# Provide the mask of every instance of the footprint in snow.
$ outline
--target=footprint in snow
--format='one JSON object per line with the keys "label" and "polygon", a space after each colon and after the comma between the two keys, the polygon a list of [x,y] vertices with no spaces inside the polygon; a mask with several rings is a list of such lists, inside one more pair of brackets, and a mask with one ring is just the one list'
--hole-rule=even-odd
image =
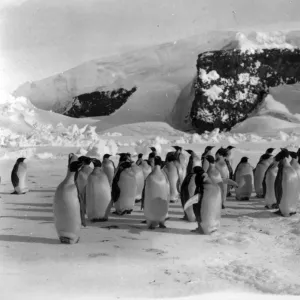
{"label": "footprint in snow", "polygon": [[106,253],[95,253],[93,254],[89,254],[88,257],[90,258],[94,258],[102,256],[100,257],[106,257],[110,255]]}
{"label": "footprint in snow", "polygon": [[167,253],[168,252],[158,249],[151,248],[147,249],[142,249],[146,252],[150,252],[155,253],[158,255],[162,255]]}

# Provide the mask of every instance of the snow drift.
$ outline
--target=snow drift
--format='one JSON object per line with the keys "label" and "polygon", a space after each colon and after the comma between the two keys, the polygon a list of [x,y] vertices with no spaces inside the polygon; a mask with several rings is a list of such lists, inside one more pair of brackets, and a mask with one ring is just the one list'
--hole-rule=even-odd
{"label": "snow drift", "polygon": [[[195,97],[194,85],[196,70],[195,66],[198,54],[207,51],[218,50],[239,49],[250,52],[255,50],[275,48],[286,49],[293,49],[300,45],[300,36],[299,31],[285,32],[249,32],[220,31],[216,32],[210,32],[196,36],[120,55],[91,61],[57,75],[38,81],[24,84],[15,91],[14,95],[27,97],[31,102],[39,108],[49,110],[64,106],[73,102],[75,97],[97,91],[112,91],[122,88],[129,90],[136,85],[138,90],[116,111],[108,116],[96,118],[102,121],[101,131],[118,125],[149,121],[155,121],[166,122],[181,130],[188,130],[192,129],[190,117],[190,111]],[[285,99],[275,99],[283,104]]]}

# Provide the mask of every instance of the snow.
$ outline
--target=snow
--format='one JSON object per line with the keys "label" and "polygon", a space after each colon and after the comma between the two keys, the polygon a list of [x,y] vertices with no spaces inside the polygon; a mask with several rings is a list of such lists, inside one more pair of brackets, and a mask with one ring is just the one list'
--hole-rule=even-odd
{"label": "snow", "polygon": [[219,94],[223,92],[223,91],[219,86],[215,85],[214,85],[209,89],[204,89],[205,93],[205,94],[211,101],[220,100],[220,98]]}
{"label": "snow", "polygon": [[[249,157],[249,162],[255,166],[261,154],[269,147],[297,150],[300,143],[299,85],[272,88],[270,94],[250,117],[234,127],[231,132],[221,132],[217,129],[198,135],[192,129],[187,116],[194,97],[195,63],[198,55],[201,51],[234,47],[249,51],[274,47],[292,47],[299,45],[300,37],[293,33],[247,32],[224,31],[204,34],[104,59],[91,61],[55,76],[21,86],[12,96],[2,91],[0,97],[0,166],[1,187],[0,248],[1,256],[0,283],[1,295],[21,299],[28,295],[31,299],[66,298],[91,299],[102,297],[106,299],[124,299],[139,298],[144,299],[172,297],[176,299],[212,299],[218,297],[225,299],[238,299],[252,297],[268,299],[288,297],[287,295],[300,295],[300,262],[299,258],[300,240],[300,214],[287,218],[281,218],[266,210],[262,201],[253,197],[248,203],[236,202],[232,196],[228,201],[228,208],[223,211],[220,231],[210,236],[196,235],[190,232],[196,225],[179,220],[183,214],[180,204],[171,205],[166,230],[148,231],[141,222],[145,217],[137,204],[132,215],[118,217],[111,215],[108,223],[90,224],[82,230],[79,244],[68,246],[59,244],[53,224],[52,202],[55,190],[66,174],[67,157],[70,152],[100,158],[106,153],[111,153],[113,162],[118,162],[117,152],[130,152],[134,157],[142,152],[146,157],[150,151],[149,147],[154,146],[162,157],[176,145],[180,145],[186,150],[190,149],[201,155],[207,145],[215,145],[214,152],[221,146],[235,145],[233,160],[234,169],[243,156]],[[73,119],[51,112],[54,106],[65,104],[74,96],[91,91],[96,88],[111,89],[121,87],[130,88],[135,85],[139,86],[137,90],[124,106],[110,116],[87,119]],[[21,156],[27,157],[29,193],[21,196],[11,195],[10,172],[16,159]],[[207,73],[202,69],[200,76],[208,82],[219,79],[219,75],[214,71]],[[207,92],[215,100],[220,90],[214,88]],[[256,80],[245,74],[240,80]],[[111,224],[118,228],[107,228]],[[242,92],[238,97],[243,98]]]}
{"label": "snow", "polygon": [[199,78],[205,83],[210,83],[212,79],[213,80],[216,80],[220,78],[219,74],[214,70],[209,72],[210,73],[206,73],[206,70],[200,68],[199,73],[200,73]]}

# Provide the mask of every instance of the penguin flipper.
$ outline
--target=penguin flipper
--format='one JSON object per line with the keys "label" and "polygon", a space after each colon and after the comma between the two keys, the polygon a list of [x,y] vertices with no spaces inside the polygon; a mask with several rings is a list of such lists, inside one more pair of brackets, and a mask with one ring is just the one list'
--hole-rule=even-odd
{"label": "penguin flipper", "polygon": [[199,200],[199,194],[196,194],[188,200],[187,201],[184,206],[184,210],[186,210],[191,206],[194,204],[198,204]]}
{"label": "penguin flipper", "polygon": [[278,206],[280,204],[283,192],[282,189],[282,185],[283,169],[283,165],[281,161],[278,166],[278,170],[276,178],[274,183],[275,195],[277,203]]}
{"label": "penguin flipper", "polygon": [[11,173],[11,180],[13,187],[17,187],[19,184],[19,178],[17,174],[18,169],[18,165],[16,163]]}
{"label": "penguin flipper", "polygon": [[234,181],[228,178],[223,178],[223,183],[226,184],[231,185],[237,187],[238,187],[238,184]]}
{"label": "penguin flipper", "polygon": [[145,192],[146,181],[145,180],[144,187],[142,193],[141,206],[141,210],[145,209],[144,208],[144,204]]}

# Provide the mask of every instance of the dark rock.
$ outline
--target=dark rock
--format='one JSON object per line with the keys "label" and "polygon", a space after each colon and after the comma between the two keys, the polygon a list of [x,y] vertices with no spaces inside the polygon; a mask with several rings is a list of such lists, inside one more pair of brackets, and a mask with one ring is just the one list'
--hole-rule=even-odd
{"label": "dark rock", "polygon": [[[198,56],[197,67],[197,79],[195,83],[195,96],[190,115],[193,126],[200,133],[218,128],[222,131],[230,130],[234,125],[244,120],[253,112],[258,108],[269,88],[277,86],[281,84],[294,84],[300,81],[300,50],[296,49],[292,50],[288,49],[264,49],[264,50],[249,52],[243,52],[240,50],[224,50],[208,52],[204,52]],[[208,73],[214,71],[217,73],[211,73],[212,80],[206,80]]]}
{"label": "dark rock", "polygon": [[73,98],[72,102],[66,105],[57,112],[64,114],[64,115],[77,118],[84,117],[106,116],[111,114],[125,104],[129,98],[138,88],[134,87],[130,91],[123,88],[111,91],[97,91],[90,93],[80,95],[77,97]]}

